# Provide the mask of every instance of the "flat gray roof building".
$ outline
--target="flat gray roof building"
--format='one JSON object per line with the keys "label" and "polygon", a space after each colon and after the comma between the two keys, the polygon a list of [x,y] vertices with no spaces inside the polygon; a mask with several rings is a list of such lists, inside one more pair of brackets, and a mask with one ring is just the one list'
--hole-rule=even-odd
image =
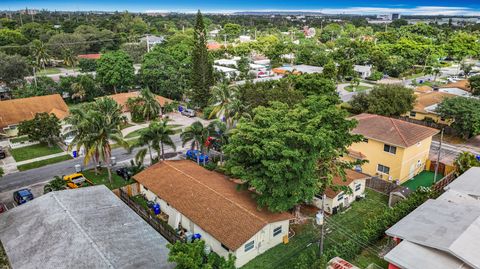
{"label": "flat gray roof building", "polygon": [[445,188],[447,191],[435,200],[427,201],[386,231],[387,235],[404,240],[385,255],[384,259],[400,268],[419,269],[480,268],[480,199],[478,183],[480,176],[480,168],[476,167],[469,170],[456,179]]}
{"label": "flat gray roof building", "polygon": [[12,268],[20,268],[24,269],[35,268],[174,268],[174,264],[167,262],[168,256],[167,241],[108,189],[102,185],[97,186],[54,192],[42,196],[0,215],[0,237]]}

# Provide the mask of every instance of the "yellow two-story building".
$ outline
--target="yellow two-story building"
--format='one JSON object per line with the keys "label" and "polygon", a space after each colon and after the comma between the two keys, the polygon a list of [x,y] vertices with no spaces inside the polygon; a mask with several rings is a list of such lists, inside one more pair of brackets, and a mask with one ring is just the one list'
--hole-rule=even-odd
{"label": "yellow two-story building", "polygon": [[358,160],[364,160],[369,161],[355,169],[373,176],[377,176],[385,180],[396,182],[400,184],[410,179],[425,169],[425,165],[428,158],[432,137],[440,131],[435,129],[411,123],[397,119],[371,114],[360,114],[351,118],[358,120],[358,124],[352,133],[364,135],[364,140],[358,143],[352,144],[348,151],[348,156],[344,157],[349,161]]}

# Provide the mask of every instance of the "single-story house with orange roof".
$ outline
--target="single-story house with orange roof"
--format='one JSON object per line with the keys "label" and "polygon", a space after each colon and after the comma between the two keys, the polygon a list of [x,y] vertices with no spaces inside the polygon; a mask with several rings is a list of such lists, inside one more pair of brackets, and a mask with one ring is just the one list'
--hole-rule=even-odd
{"label": "single-story house with orange roof", "polygon": [[33,119],[37,113],[45,113],[54,114],[59,120],[63,120],[69,115],[69,111],[68,107],[61,96],[57,93],[52,95],[40,96],[8,100],[0,101],[0,131],[9,137],[18,135],[18,130],[17,128],[18,124],[24,121]]}
{"label": "single-story house with orange roof", "polygon": [[301,74],[305,74],[322,73],[323,71],[323,67],[307,65],[292,65],[290,66],[284,66],[272,69],[272,72],[278,75],[284,75],[288,73],[294,74],[296,75]]}
{"label": "single-story house with orange roof", "polygon": [[450,124],[449,120],[443,118],[437,113],[435,111],[438,105],[446,98],[456,97],[456,95],[450,93],[437,91],[433,91],[425,93],[415,95],[417,96],[414,107],[411,111],[404,115],[410,118],[418,120],[424,120],[428,118],[432,120],[437,123],[446,124]]}
{"label": "single-story house with orange roof", "polygon": [[96,54],[85,54],[77,55],[77,58],[80,59],[91,59],[96,60],[100,59],[102,54],[98,54],[100,53]]}
{"label": "single-story house with orange roof", "polygon": [[[120,93],[112,95],[106,96],[105,97],[111,98],[116,102],[122,107],[122,112],[127,116],[128,120],[131,120],[131,114],[127,104],[128,99],[133,98],[139,97],[141,92],[137,91],[133,91],[133,92]],[[173,100],[157,95],[155,95],[158,103],[159,103],[162,108],[167,104],[173,102]]]}
{"label": "single-story house with orange roof", "polygon": [[168,216],[168,224],[176,230],[191,234],[200,234],[201,238],[211,250],[223,257],[228,257],[230,253],[236,257],[235,263],[236,267],[241,267],[254,258],[275,246],[288,241],[289,229],[289,222],[294,216],[289,213],[273,213],[265,209],[259,209],[249,190],[238,190],[238,184],[218,172],[210,171],[189,160],[180,160],[176,161],[163,161],[153,165],[133,177],[139,183],[141,193],[150,201],[158,203],[162,212]]}
{"label": "single-story house with orange roof", "polygon": [[[325,190],[325,194],[326,198],[325,203],[325,211],[329,214],[334,214],[338,212],[341,208],[346,208],[359,197],[363,196],[365,190],[366,184],[366,179],[370,178],[371,176],[353,170],[347,169],[345,172],[345,180],[343,180],[341,176],[335,176],[332,182],[334,187],[330,187]],[[313,204],[317,207],[321,209],[323,207],[322,194],[314,196]],[[341,187],[346,187],[348,186],[351,192],[346,191],[341,189]]]}

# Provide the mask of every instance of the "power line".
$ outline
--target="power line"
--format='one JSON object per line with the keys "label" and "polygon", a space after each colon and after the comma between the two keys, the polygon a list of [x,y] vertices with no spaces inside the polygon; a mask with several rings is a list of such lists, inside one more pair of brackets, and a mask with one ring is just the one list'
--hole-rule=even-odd
{"label": "power line", "polygon": [[328,218],[329,220],[326,222],[328,223],[334,226],[334,227],[337,231],[350,238],[356,243],[363,247],[372,251],[377,252],[381,251],[381,249],[374,245],[370,243],[362,241],[360,238],[355,237],[351,235],[351,231],[345,230],[337,224]]}

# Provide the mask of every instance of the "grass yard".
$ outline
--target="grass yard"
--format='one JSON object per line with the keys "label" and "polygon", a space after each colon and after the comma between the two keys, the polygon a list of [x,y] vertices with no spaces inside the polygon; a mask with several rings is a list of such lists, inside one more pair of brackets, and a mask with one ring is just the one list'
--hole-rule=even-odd
{"label": "grass yard", "polygon": [[56,68],[44,68],[46,69],[42,69],[37,72],[37,76],[41,76],[48,75],[57,74],[61,73],[60,69]]}
{"label": "grass yard", "polygon": [[10,142],[13,143],[20,143],[24,142],[29,141],[29,140],[28,136],[22,136],[18,137],[10,139]]}
{"label": "grass yard", "polygon": [[369,89],[371,89],[371,87],[360,85],[356,87],[354,87],[350,85],[345,87],[345,90],[351,92],[358,92],[365,91]]}
{"label": "grass yard", "polygon": [[[352,261],[352,265],[353,264],[361,268],[366,268],[372,263],[380,267],[381,268],[387,269],[388,267],[388,262],[374,253],[373,254],[371,250],[364,250],[361,254],[357,256],[355,260]],[[382,248],[389,243],[387,238],[382,238],[384,239],[378,241],[378,242],[372,247],[376,249],[380,249]],[[379,268],[377,267],[373,267],[377,269]]]}
{"label": "grass yard", "polygon": [[30,163],[21,165],[16,168],[20,171],[24,171],[37,168],[56,163],[72,159],[73,158],[69,155],[64,155],[60,156],[48,159]]}
{"label": "grass yard", "polygon": [[112,183],[111,185],[108,179],[108,172],[106,168],[101,168],[98,175],[96,175],[94,170],[93,169],[84,171],[82,172],[85,177],[91,181],[96,185],[103,185],[107,186],[111,190],[115,189],[134,183],[133,179],[126,181],[115,173],[115,168],[112,169]]}
{"label": "grass yard", "polygon": [[421,77],[425,75],[424,73],[416,73],[409,75],[404,78],[406,79],[415,79]]}
{"label": "grass yard", "polygon": [[[312,222],[308,222],[300,226],[292,226],[296,234],[287,245],[282,244],[273,248],[246,264],[243,269],[263,268],[268,269],[281,268],[288,269],[295,268],[297,264],[313,264],[318,250],[318,242],[320,234],[320,227],[312,224]],[[363,229],[366,221],[371,218],[387,209],[388,196],[366,189],[366,198],[360,201],[353,202],[350,208],[343,212],[334,215],[328,218],[326,229],[327,232],[324,247],[326,249],[334,244],[354,235],[358,232]],[[369,263],[375,263],[380,266],[381,259],[372,253],[367,252],[368,255],[360,254],[357,258],[362,264]],[[312,211],[312,218],[316,212]]]}
{"label": "grass yard", "polygon": [[32,145],[30,146],[13,149],[9,150],[14,158],[17,162],[28,160],[40,157],[54,154],[63,152],[63,151],[58,145],[54,145],[51,147],[46,146],[48,145],[40,144],[35,144],[37,145]]}
{"label": "grass yard", "polygon": [[[422,186],[425,187],[429,187],[433,185],[434,177],[434,172],[428,171],[423,171],[418,174],[418,175],[402,184],[402,186],[407,187],[411,190],[414,191],[418,188]],[[436,182],[443,178],[443,174],[439,174],[438,173],[437,178]]]}

